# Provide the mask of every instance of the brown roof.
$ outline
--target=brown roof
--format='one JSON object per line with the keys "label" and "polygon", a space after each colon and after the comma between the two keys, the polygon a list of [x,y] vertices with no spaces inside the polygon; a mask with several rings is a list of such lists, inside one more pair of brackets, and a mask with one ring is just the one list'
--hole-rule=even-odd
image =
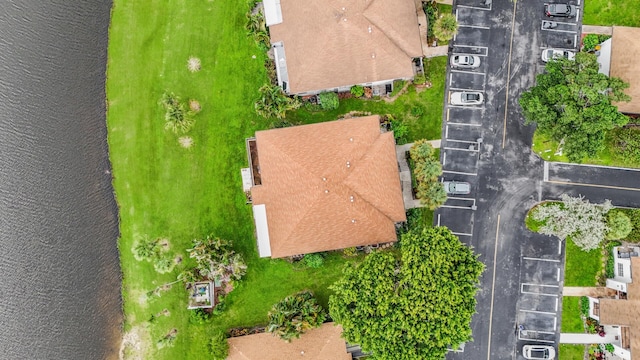
{"label": "brown roof", "polygon": [[640,279],[640,258],[634,257],[631,260],[632,270],[632,277],[635,277],[636,281],[627,285],[627,300],[609,299],[600,299],[600,323],[606,325],[613,325],[626,326],[630,328],[631,356],[638,356],[640,353],[640,321],[637,320],[640,315]]}
{"label": "brown roof", "polygon": [[414,77],[412,58],[422,56],[422,50],[415,4],[413,0],[360,0],[356,1],[336,0],[280,0],[283,22],[269,28],[272,43],[283,41],[289,80],[288,89],[290,93],[308,92],[379,81]]}
{"label": "brown roof", "polygon": [[251,192],[254,205],[265,204],[271,248],[271,255],[275,258],[392,241],[396,240],[395,223],[406,220],[395,150],[395,141],[391,132],[381,133],[378,115],[358,118],[256,132],[256,137],[262,185],[252,187]]}
{"label": "brown roof", "polygon": [[613,26],[610,71],[610,76],[614,77],[618,77],[629,83],[630,87],[625,92],[632,98],[630,102],[622,102],[616,104],[620,112],[629,113],[640,114],[640,63],[637,58],[640,58],[640,28],[635,27],[631,27]]}
{"label": "brown roof", "polygon": [[342,332],[341,327],[336,326],[332,323],[325,323],[320,328],[309,330],[298,339],[295,339],[288,343],[268,333],[264,333],[232,338],[228,339],[229,347],[229,355],[226,360],[284,360],[295,359],[318,360],[351,360],[351,355],[347,353],[344,339],[340,337]]}

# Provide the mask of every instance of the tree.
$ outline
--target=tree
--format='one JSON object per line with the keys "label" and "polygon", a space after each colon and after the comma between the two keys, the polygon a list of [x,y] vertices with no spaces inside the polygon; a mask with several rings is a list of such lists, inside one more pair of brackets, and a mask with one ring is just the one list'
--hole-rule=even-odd
{"label": "tree", "polygon": [[633,229],[633,226],[629,217],[622,212],[614,209],[608,212],[606,219],[606,223],[609,229],[605,236],[609,240],[615,240],[622,239],[626,237],[630,234]]}
{"label": "tree", "polygon": [[618,78],[607,76],[598,72],[599,68],[596,55],[581,52],[575,55],[575,60],[561,59],[548,61],[545,73],[538,75],[536,79],[536,85],[521,95],[519,101],[527,125],[535,122],[538,131],[559,142],[565,140],[564,151],[570,160],[578,162],[587,157],[594,157],[605,145],[605,136],[608,131],[624,125],[628,122],[628,117],[620,112],[612,103],[616,101],[629,101],[629,97],[623,92],[629,85]]}
{"label": "tree", "polygon": [[278,336],[282,339],[288,342],[293,338],[297,338],[307,330],[313,328],[317,328],[323,323],[326,318],[326,314],[313,295],[310,291],[303,291],[293,295],[287,296],[279,302],[273,305],[272,309],[268,312],[269,322],[266,331]]}
{"label": "tree", "polygon": [[392,252],[377,251],[369,255],[359,265],[347,264],[342,278],[330,287],[334,292],[329,301],[330,314],[334,321],[342,325],[344,338],[349,342],[360,344],[363,351],[372,352],[372,359],[443,359],[449,348],[458,348],[462,343],[471,340],[471,318],[475,311],[475,295],[478,289],[479,278],[484,267],[475,254],[445,227],[425,227],[413,229],[402,235],[400,242],[400,259]]}
{"label": "tree", "polygon": [[159,239],[150,240],[146,235],[143,239],[134,242],[132,249],[133,254],[135,259],[139,261],[144,261],[142,260],[150,261],[159,255],[160,251]]}
{"label": "tree", "polygon": [[291,98],[285,95],[280,87],[269,84],[265,84],[259,89],[261,96],[254,105],[256,112],[261,116],[267,118],[275,117],[279,119],[284,119],[286,116],[286,111],[294,110],[300,107],[300,101],[295,98]]}
{"label": "tree", "polygon": [[442,14],[435,22],[433,26],[433,33],[436,38],[441,41],[445,42],[451,40],[457,33],[458,28],[458,24],[456,18],[453,14],[448,13],[446,14]]}
{"label": "tree", "polygon": [[[196,268],[200,275],[211,280],[219,279],[222,281],[228,281],[232,279],[238,280],[242,278],[246,272],[247,267],[243,260],[241,255],[232,250],[231,243],[227,240],[208,236],[204,239],[193,239],[193,248],[187,250],[190,257],[196,260]],[[185,274],[184,278],[189,277],[189,274]]]}
{"label": "tree", "polygon": [[187,107],[185,103],[181,101],[180,97],[171,92],[165,92],[162,96],[161,101],[160,101],[165,110],[165,129],[171,130],[175,133],[186,132],[193,126],[194,122],[192,116],[194,114],[187,110]]}
{"label": "tree", "polygon": [[581,196],[575,198],[563,193],[561,197],[562,203],[550,203],[537,206],[532,212],[533,220],[544,223],[539,228],[538,232],[543,234],[556,236],[562,240],[570,237],[573,242],[584,251],[589,251],[598,247],[600,243],[605,237],[608,231],[608,227],[605,220],[605,215],[612,207],[611,203],[608,199],[602,204],[593,204],[586,200]]}
{"label": "tree", "polygon": [[438,177],[442,174],[442,167],[431,144],[425,139],[416,141],[410,150],[410,157],[414,164],[414,176],[416,180],[417,196],[425,206],[431,210],[435,209],[441,205],[448,199],[443,185],[438,181]]}

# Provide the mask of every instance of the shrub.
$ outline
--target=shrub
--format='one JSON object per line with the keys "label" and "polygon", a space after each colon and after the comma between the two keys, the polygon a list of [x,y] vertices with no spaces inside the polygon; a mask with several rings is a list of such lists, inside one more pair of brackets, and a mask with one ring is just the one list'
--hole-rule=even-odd
{"label": "shrub", "polygon": [[438,10],[435,1],[424,1],[423,4],[423,9],[427,17],[428,24],[427,25],[427,38],[430,39],[434,36],[433,32],[433,28],[436,21],[438,17]]}
{"label": "shrub", "polygon": [[202,309],[199,308],[197,309],[190,310],[190,313],[189,322],[195,324],[203,324],[207,323],[210,319],[211,315]]}
{"label": "shrub", "polygon": [[254,107],[257,114],[265,118],[273,118],[282,119],[286,117],[286,112],[289,111],[294,110],[300,107],[301,103],[298,98],[292,98],[287,96],[280,87],[270,84],[265,84],[259,89],[260,93],[260,98],[254,103]]}
{"label": "shrub", "polygon": [[600,44],[610,38],[611,36],[607,35],[595,34],[587,34],[583,39],[583,46],[582,50],[587,52],[590,51],[595,50],[596,45]]}
{"label": "shrub", "polygon": [[226,308],[226,296],[221,294],[222,295],[218,295],[217,303],[214,307],[212,313],[212,315],[218,315],[222,313],[223,313]]}
{"label": "shrub", "polygon": [[615,351],[615,349],[613,345],[609,343],[604,345],[606,351],[613,354]]}
{"label": "shrub", "polygon": [[430,143],[425,140],[420,140],[415,142],[413,146],[410,150],[410,156],[415,165],[413,173],[416,181],[416,185],[417,189],[416,194],[423,204],[430,210],[434,210],[445,202],[447,197],[444,187],[437,179],[442,173],[442,167],[439,160],[436,156],[436,153]]}
{"label": "shrub", "polygon": [[353,96],[357,97],[361,97],[364,96],[364,87],[360,85],[355,85],[351,87],[350,92]]}
{"label": "shrub", "polygon": [[354,247],[351,247],[343,249],[343,255],[348,257],[352,257],[357,255],[357,249]]}
{"label": "shrub", "polygon": [[191,112],[187,110],[187,107],[185,103],[181,101],[180,97],[171,92],[165,92],[162,96],[160,102],[165,110],[165,129],[171,130],[175,133],[187,132],[192,127],[194,123]]}
{"label": "shrub", "polygon": [[582,296],[580,300],[581,309],[581,313],[583,316],[588,317],[589,313],[589,300],[587,296]]}
{"label": "shrub", "polygon": [[323,110],[334,110],[338,108],[339,104],[339,99],[337,94],[333,92],[325,92],[320,94],[319,93],[318,97],[320,104]]}
{"label": "shrub", "polygon": [[268,314],[269,322],[266,331],[275,335],[288,342],[293,338],[297,338],[308,329],[319,327],[323,323],[326,318],[326,314],[322,307],[317,302],[310,291],[303,291],[286,297],[274,305]]}
{"label": "shrub", "polygon": [[640,164],[640,130],[636,128],[618,128],[613,130],[612,131],[613,151],[621,158],[624,163],[631,164]]}
{"label": "shrub", "polygon": [[209,352],[213,360],[224,360],[228,357],[229,347],[226,336],[223,331],[217,331],[210,340],[209,345]]}
{"label": "shrub", "polygon": [[196,268],[200,275],[211,280],[219,279],[222,281],[229,281],[232,279],[238,280],[242,278],[246,272],[247,267],[241,255],[236,253],[232,248],[230,241],[214,237],[208,236],[204,239],[193,239],[193,248],[187,250],[191,258],[195,259],[196,263]]}
{"label": "shrub", "polygon": [[426,81],[426,75],[422,74],[419,74],[415,76],[413,81],[414,83],[415,84],[419,84],[417,85],[424,84]]}
{"label": "shrub", "polygon": [[614,256],[612,252],[613,247],[619,246],[622,244],[618,241],[609,241],[606,245],[604,249],[607,256],[607,260],[605,264],[605,276],[608,278],[615,278],[615,260]]}
{"label": "shrub", "polygon": [[436,38],[440,41],[444,41],[445,42],[451,40],[457,33],[458,28],[458,24],[455,15],[451,14],[442,14],[436,21],[433,27],[433,33]]}
{"label": "shrub", "polygon": [[400,121],[393,119],[390,122],[391,126],[391,130],[393,131],[396,144],[403,144],[407,142],[407,136],[409,132],[409,129],[407,125]]}
{"label": "shrub", "polygon": [[324,257],[319,253],[315,253],[311,254],[308,254],[304,255],[303,260],[305,264],[309,267],[314,268],[319,268],[323,265],[324,261]]}
{"label": "shrub", "polygon": [[618,209],[618,211],[621,211],[627,215],[631,221],[633,228],[631,232],[627,236],[626,240],[630,242],[640,242],[640,209]]}
{"label": "shrub", "polygon": [[616,240],[625,238],[633,230],[633,226],[629,217],[622,212],[614,209],[608,212],[606,220],[609,229],[605,237],[609,240]]}

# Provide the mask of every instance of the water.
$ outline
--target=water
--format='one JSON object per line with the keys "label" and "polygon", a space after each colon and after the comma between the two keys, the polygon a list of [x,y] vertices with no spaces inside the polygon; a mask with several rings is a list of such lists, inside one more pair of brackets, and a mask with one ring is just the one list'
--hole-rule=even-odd
{"label": "water", "polygon": [[84,0],[1,0],[0,5],[0,359],[100,359],[117,357],[122,321],[120,272],[117,247],[118,228],[117,207],[113,196],[106,138],[105,109],[105,79],[110,1]]}

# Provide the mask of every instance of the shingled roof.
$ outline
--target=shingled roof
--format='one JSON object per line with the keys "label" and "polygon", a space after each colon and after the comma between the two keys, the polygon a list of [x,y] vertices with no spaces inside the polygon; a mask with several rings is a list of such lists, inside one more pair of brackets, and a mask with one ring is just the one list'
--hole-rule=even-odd
{"label": "shingled roof", "polygon": [[635,281],[627,285],[627,299],[600,299],[600,309],[599,320],[602,325],[612,325],[625,326],[629,327],[630,333],[630,348],[631,354],[634,358],[640,355],[640,323],[637,318],[640,317],[640,258],[634,256],[631,260],[632,269],[631,270]]}
{"label": "shingled roof", "polygon": [[619,111],[626,113],[640,114],[640,63],[638,60],[640,56],[640,28],[634,27],[613,26],[610,71],[610,76],[614,77],[618,77],[630,84],[629,88],[624,91],[631,97],[631,101],[616,103]]}
{"label": "shingled roof", "polygon": [[321,90],[394,79],[409,78],[414,77],[412,58],[423,56],[415,4],[413,0],[359,0],[355,1],[339,0],[280,0],[282,23],[270,26],[269,30],[272,43],[283,42],[289,80],[287,89],[289,93],[317,92]]}
{"label": "shingled roof", "polygon": [[252,187],[251,192],[254,205],[265,204],[271,253],[274,258],[387,242],[396,240],[395,223],[406,220],[395,150],[395,141],[391,132],[381,133],[378,115],[358,118],[256,132],[256,141],[258,152],[262,185]]}
{"label": "shingled roof", "polygon": [[290,342],[286,342],[271,334],[265,333],[236,337],[228,339],[229,347],[229,354],[226,360],[281,360],[285,359],[328,360],[351,360],[351,356],[346,350],[345,340],[341,338],[342,328],[331,323],[325,323],[319,328],[309,330],[298,339],[294,339]]}

